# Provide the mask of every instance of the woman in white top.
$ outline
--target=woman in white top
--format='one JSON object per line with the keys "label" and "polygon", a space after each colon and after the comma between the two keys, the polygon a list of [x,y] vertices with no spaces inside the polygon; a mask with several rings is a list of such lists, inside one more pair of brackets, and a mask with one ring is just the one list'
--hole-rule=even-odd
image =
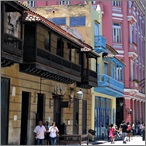
{"label": "woman in white top", "polygon": [[51,145],[56,145],[57,137],[57,133],[59,133],[59,131],[55,124],[55,122],[53,122],[51,127],[49,129],[50,135],[50,139]]}

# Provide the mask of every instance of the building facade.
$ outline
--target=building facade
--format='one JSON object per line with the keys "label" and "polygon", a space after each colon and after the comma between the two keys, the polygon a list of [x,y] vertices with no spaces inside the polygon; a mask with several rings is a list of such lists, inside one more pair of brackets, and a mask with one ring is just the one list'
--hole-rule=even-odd
{"label": "building facade", "polygon": [[[118,53],[118,58],[122,60],[125,64],[124,77],[124,94],[123,98],[117,99],[117,111],[121,111],[121,107],[124,113],[118,112],[117,113],[117,117],[121,113],[121,115],[126,122],[134,123],[143,122],[145,121],[145,65],[145,55],[144,57],[145,51],[145,7],[143,2],[141,1],[103,1],[98,4],[101,5],[101,6],[103,14],[103,35],[104,35],[106,39],[108,44],[109,44],[116,49],[119,54]],[[107,28],[107,24],[108,22],[108,26]]]}
{"label": "building facade", "polygon": [[61,26],[62,28],[67,25],[68,26],[77,30],[81,35],[81,39],[82,39],[89,44],[91,44],[95,51],[100,54],[101,57],[99,58],[97,63],[94,61],[92,61],[92,67],[95,71],[96,67],[98,71],[98,86],[92,89],[92,102],[91,123],[91,128],[96,130],[96,138],[101,138],[101,127],[102,123],[105,127],[106,125],[107,124],[116,123],[116,98],[122,97],[124,94],[124,76],[122,76],[123,72],[124,64],[119,59],[115,57],[118,53],[118,52],[114,50],[115,49],[108,45],[106,45],[106,40],[102,34],[102,19],[101,12],[97,10],[94,10],[94,9],[91,4],[87,4],[89,5],[80,5],[58,6],[53,6],[39,7],[35,8],[35,11],[40,14],[44,16],[48,19]]}
{"label": "building facade", "polygon": [[[106,39],[107,43],[117,50],[119,54],[117,55],[120,60],[124,62],[125,66],[124,77],[124,94],[123,98],[117,99],[117,111],[119,111],[121,116],[123,116],[119,118],[131,123],[136,123],[145,121],[145,76],[144,78],[145,72],[145,16],[145,2],[143,1],[102,1],[94,0],[90,1],[82,0],[73,0],[67,1],[59,0],[61,1],[56,0],[51,3],[51,1],[46,1],[46,3],[43,3],[42,6],[55,5],[66,5],[66,7],[69,5],[83,4],[85,5],[91,3],[96,10],[98,3],[102,12],[102,25],[103,35]],[[36,3],[35,7],[39,6],[39,3]],[[119,112],[117,112],[116,115],[119,115]],[[123,112],[121,113],[121,108]],[[140,114],[137,112],[140,111]],[[107,26],[108,23],[108,28]],[[118,105],[123,105],[121,106]]]}
{"label": "building facade", "polygon": [[[90,116],[91,110],[91,87],[97,87],[97,70],[91,70],[91,58],[97,62],[98,55],[91,46],[75,37],[48,20],[29,9],[19,2],[10,1],[6,2],[3,1],[1,5],[2,9],[2,34],[1,67],[2,65],[1,74],[2,75],[1,82],[2,91],[1,94],[2,99],[1,116],[3,125],[1,137],[3,145],[7,144],[18,145],[34,144],[34,135],[33,131],[39,120],[45,121],[49,121],[50,125],[55,120],[61,134],[84,134],[91,126]],[[82,88],[82,97],[79,97],[77,92]]]}

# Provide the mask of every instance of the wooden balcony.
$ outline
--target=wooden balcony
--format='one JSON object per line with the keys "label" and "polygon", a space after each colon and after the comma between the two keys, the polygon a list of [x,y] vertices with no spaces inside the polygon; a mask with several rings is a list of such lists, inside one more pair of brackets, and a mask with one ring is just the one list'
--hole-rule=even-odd
{"label": "wooden balcony", "polygon": [[22,40],[21,40],[18,38],[12,35],[5,33],[4,34],[2,37],[2,46],[1,50],[2,48],[1,54],[2,52],[1,62],[2,60],[1,65],[2,67],[9,66],[14,63],[22,63],[23,58],[22,57]]}
{"label": "wooden balcony", "polygon": [[93,87],[96,87],[97,85],[97,73],[94,71],[86,69],[83,69],[82,74],[82,78],[80,83],[77,83],[77,86],[83,88],[89,89]]}
{"label": "wooden balcony", "polygon": [[[36,52],[36,56],[34,55],[32,56],[28,51],[24,56],[25,59],[26,57],[25,63],[21,64],[20,67],[20,71],[28,73],[34,75],[54,80],[65,83],[69,84],[75,82],[80,82],[81,80],[81,66],[73,63],[70,61],[68,61],[61,57],[51,53],[38,48],[37,49],[35,52]],[[28,47],[27,49],[29,50]]]}

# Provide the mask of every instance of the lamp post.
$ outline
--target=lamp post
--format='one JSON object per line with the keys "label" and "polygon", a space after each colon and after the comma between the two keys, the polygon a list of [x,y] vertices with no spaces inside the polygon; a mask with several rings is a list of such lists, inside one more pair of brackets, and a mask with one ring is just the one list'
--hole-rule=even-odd
{"label": "lamp post", "polygon": [[70,88],[71,95],[69,97],[69,107],[74,100],[75,99],[82,100],[83,98],[83,93],[81,89],[76,93],[76,95],[75,97],[73,90],[74,92],[73,88]]}
{"label": "lamp post", "polygon": [[80,100],[84,99],[83,98],[83,93],[81,89],[77,92],[77,98]]}

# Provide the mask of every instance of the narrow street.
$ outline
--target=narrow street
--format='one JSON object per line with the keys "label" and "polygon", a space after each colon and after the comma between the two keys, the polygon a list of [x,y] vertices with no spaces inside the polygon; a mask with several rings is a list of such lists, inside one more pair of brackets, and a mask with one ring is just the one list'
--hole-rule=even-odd
{"label": "narrow street", "polygon": [[145,145],[145,141],[143,141],[141,136],[135,136],[133,137],[132,137],[130,142],[127,142],[127,144],[123,144],[123,142],[124,141],[120,140],[115,141],[115,144],[111,144],[111,142],[104,141],[100,140],[89,144],[90,145]]}

